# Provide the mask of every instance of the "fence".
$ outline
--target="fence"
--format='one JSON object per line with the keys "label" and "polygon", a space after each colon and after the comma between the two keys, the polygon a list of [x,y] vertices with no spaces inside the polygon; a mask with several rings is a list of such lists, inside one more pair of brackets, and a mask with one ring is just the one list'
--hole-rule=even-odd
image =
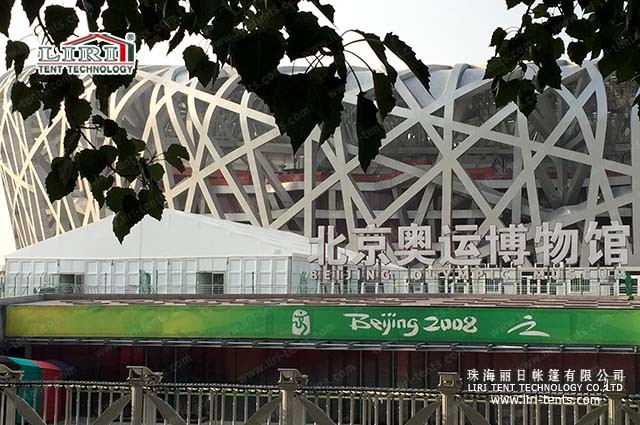
{"label": "fence", "polygon": [[[582,401],[569,403],[557,396],[537,395],[535,400],[514,394],[474,394],[461,392],[461,383],[457,373],[441,373],[438,390],[412,390],[373,388],[324,388],[306,386],[306,377],[294,369],[281,369],[279,382],[272,386],[254,386],[199,384],[162,384],[162,376],[144,367],[131,367],[128,382],[21,382],[21,373],[0,366],[0,420],[2,424],[65,425],[142,425],[168,424],[175,425],[308,425],[463,425],[467,423],[474,425],[496,424],[501,425],[591,425],[640,425],[639,400],[614,390],[598,395],[582,395]],[[610,388],[620,389],[613,386],[621,383],[609,380]]]}

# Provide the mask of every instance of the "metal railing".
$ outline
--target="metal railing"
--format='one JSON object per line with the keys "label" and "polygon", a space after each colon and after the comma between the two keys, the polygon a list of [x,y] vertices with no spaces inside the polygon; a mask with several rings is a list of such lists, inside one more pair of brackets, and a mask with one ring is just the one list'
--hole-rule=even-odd
{"label": "metal railing", "polygon": [[515,394],[485,394],[462,392],[458,373],[440,373],[440,385],[434,390],[392,389],[384,388],[307,387],[305,376],[294,369],[281,369],[278,385],[262,386],[212,384],[166,384],[161,382],[162,375],[143,367],[131,367],[128,382],[79,382],[63,381],[23,382],[20,373],[0,365],[0,424],[66,425],[105,425],[109,424],[138,425],[170,424],[175,425],[255,425],[259,424],[280,425],[463,425],[467,423],[474,425],[496,424],[501,425],[586,425],[590,424],[615,425],[640,424],[640,406],[638,397],[629,397],[619,390],[600,394],[582,395],[582,402],[564,401],[560,395],[534,395]]}

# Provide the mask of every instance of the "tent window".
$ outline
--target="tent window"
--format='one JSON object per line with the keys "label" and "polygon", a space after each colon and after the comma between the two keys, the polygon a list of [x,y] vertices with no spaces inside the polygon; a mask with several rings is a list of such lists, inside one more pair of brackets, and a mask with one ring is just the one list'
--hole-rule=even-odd
{"label": "tent window", "polygon": [[36,291],[42,293],[50,293],[73,294],[82,294],[83,290],[84,276],[81,274],[57,274],[50,276],[48,285],[43,285]]}
{"label": "tent window", "polygon": [[196,293],[205,295],[220,294],[224,294],[224,273],[202,272],[198,272],[196,280]]}

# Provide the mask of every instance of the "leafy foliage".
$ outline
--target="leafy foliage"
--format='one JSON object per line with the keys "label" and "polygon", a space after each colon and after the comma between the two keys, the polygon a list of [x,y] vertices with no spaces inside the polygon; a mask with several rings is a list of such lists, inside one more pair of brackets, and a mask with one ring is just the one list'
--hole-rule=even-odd
{"label": "leafy foliage", "polygon": [[29,49],[28,45],[20,41],[16,41],[8,40],[6,47],[6,67],[9,68],[15,63],[15,71],[18,75],[22,72],[24,65],[25,60],[29,57]]}
{"label": "leafy foliage", "polygon": [[428,67],[421,62],[416,56],[415,52],[405,43],[395,35],[390,33],[385,36],[384,45],[404,62],[427,90],[429,89],[430,77],[430,73]]}
{"label": "leafy foliage", "polygon": [[185,65],[191,78],[196,77],[203,86],[206,86],[210,81],[215,80],[219,72],[219,64],[210,60],[202,48],[197,46],[190,46],[184,50],[183,55]]}
{"label": "leafy foliage", "polygon": [[[598,66],[603,78],[615,73],[618,82],[631,81],[640,84],[640,1],[636,0],[576,0],[506,0],[507,7],[511,8],[521,4],[527,8],[522,18],[521,28],[511,34],[501,28],[494,30],[490,45],[495,47],[495,56],[490,59],[484,76],[493,79],[492,87],[497,106],[502,106],[513,100],[524,114],[529,114],[535,109],[537,100],[536,92],[541,93],[548,87],[561,88],[561,69],[556,62],[565,52],[574,63],[581,64],[586,60],[598,60]],[[561,37],[568,37],[571,41],[566,45]],[[640,105],[640,95],[633,102]]]}
{"label": "leafy foliage", "polygon": [[10,23],[11,16],[11,12],[15,0],[5,0],[0,2],[0,32],[4,34],[5,36],[9,37],[8,30]]}
{"label": "leafy foliage", "polygon": [[[77,32],[81,13],[92,31],[103,31],[122,37],[129,32],[136,33],[137,48],[166,42],[169,51],[175,49],[188,34],[199,36],[204,42],[183,50],[183,59],[190,76],[206,87],[215,81],[222,66],[229,65],[236,69],[246,89],[260,97],[270,109],[281,132],[289,137],[294,152],[306,141],[317,126],[320,130],[318,140],[320,144],[331,138],[341,122],[350,55],[356,57],[346,46],[355,42],[366,42],[383,64],[384,72],[372,71],[375,100],[361,88],[357,100],[357,131],[360,163],[365,172],[376,155],[386,134],[383,121],[396,105],[393,88],[398,74],[386,58],[389,50],[406,64],[429,90],[429,70],[416,56],[412,49],[391,32],[382,39],[374,34],[356,31],[362,38],[347,44],[331,25],[322,25],[320,17],[333,23],[335,9],[319,0],[275,0],[267,2],[251,0],[164,0],[160,2],[145,0],[78,0],[75,8],[52,5],[45,7],[44,0],[22,0],[22,6],[30,22],[36,22],[47,42],[57,46]],[[84,82],[74,75],[39,75],[36,71],[25,81],[15,81],[11,95],[13,108],[26,119],[41,108],[49,112],[49,121],[54,120],[64,106],[67,128],[63,140],[64,155],[53,160],[46,182],[47,191],[52,202],[74,191],[78,178],[89,182],[94,199],[115,213],[113,224],[115,234],[121,241],[146,214],[160,220],[165,205],[162,184],[165,173],[161,160],[179,172],[186,172],[190,155],[183,146],[172,145],[163,153],[151,153],[146,142],[130,136],[125,129],[109,118],[109,98],[116,91],[131,84],[136,75],[93,75],[96,102],[85,96]],[[29,54],[27,45],[18,41],[8,41],[5,64],[20,73]],[[14,0],[0,1],[0,32],[7,34]],[[303,59],[308,67],[304,72],[284,73],[277,68],[285,57],[292,61]],[[315,7],[315,13],[300,10],[300,3],[309,3]],[[94,137],[101,131],[105,138],[105,143],[97,147]],[[102,114],[95,114],[95,105]]]}
{"label": "leafy foliage", "polygon": [[356,128],[358,137],[359,161],[363,169],[367,169],[370,164],[372,156],[375,156],[381,147],[381,142],[385,135],[384,127],[379,123],[376,117],[378,110],[373,101],[367,98],[365,94],[361,92],[358,96],[357,101],[357,107]]}
{"label": "leafy foliage", "polygon": [[50,36],[54,43],[58,44],[66,40],[70,36],[72,35],[78,24],[79,20],[73,8],[68,8],[57,5],[51,5],[46,8],[44,14],[46,27]]}
{"label": "leafy foliage", "polygon": [[[361,39],[346,44],[332,26],[321,25],[319,17],[333,22],[335,9],[319,0],[275,0],[268,2],[249,0],[164,0],[160,2],[145,0],[78,0],[75,8],[52,5],[45,7],[44,0],[22,0],[21,4],[30,23],[37,22],[49,44],[58,45],[77,32],[81,12],[91,31],[105,31],[121,37],[128,32],[136,33],[137,48],[166,42],[169,51],[175,49],[187,34],[199,36],[207,45],[187,47],[182,54],[188,73],[206,87],[214,83],[223,64],[236,68],[245,88],[260,97],[270,109],[281,132],[289,136],[294,152],[308,139],[317,126],[321,131],[318,140],[321,145],[331,137],[341,123],[349,57],[355,56],[346,46],[356,42],[366,43],[383,65],[384,72],[371,70],[374,96],[360,87],[356,105],[356,130],[361,168],[366,171],[377,154],[386,135],[383,121],[396,105],[393,87],[399,75],[386,56],[389,51],[404,62],[428,91],[430,82],[429,69],[416,56],[414,50],[391,32],[384,37],[354,29]],[[150,152],[145,141],[132,137],[113,120],[108,119],[110,96],[119,89],[130,85],[136,75],[94,75],[95,96],[100,114],[95,114],[93,99],[86,98],[84,82],[72,74],[42,75],[31,73],[27,80],[16,81],[11,90],[12,108],[26,119],[41,109],[49,112],[49,121],[55,119],[63,106],[68,127],[63,140],[64,155],[53,159],[45,184],[51,201],[59,200],[74,190],[79,177],[89,182],[94,199],[114,212],[114,232],[121,241],[146,214],[160,220],[166,202],[161,188],[164,175],[162,160],[179,172],[185,172],[190,157],[184,146],[170,145],[165,153]],[[604,77],[615,73],[618,80],[640,82],[640,0],[506,0],[507,7],[526,6],[520,29],[511,33],[498,27],[490,38],[496,54],[488,63],[485,76],[492,79],[492,88],[498,108],[514,101],[523,113],[530,114],[536,107],[537,95],[549,87],[560,88],[562,72],[556,60],[566,53],[576,64],[588,59],[599,59],[598,65]],[[20,41],[8,40],[5,62],[20,75],[29,54],[28,46]],[[0,32],[7,36],[14,0],[0,1]],[[304,72],[283,73],[277,67],[286,56],[290,60],[304,59],[309,65]],[[312,3],[318,14],[300,10],[300,3]],[[95,135],[101,131],[107,140],[101,147],[95,145]],[[566,46],[562,35],[571,38]]]}

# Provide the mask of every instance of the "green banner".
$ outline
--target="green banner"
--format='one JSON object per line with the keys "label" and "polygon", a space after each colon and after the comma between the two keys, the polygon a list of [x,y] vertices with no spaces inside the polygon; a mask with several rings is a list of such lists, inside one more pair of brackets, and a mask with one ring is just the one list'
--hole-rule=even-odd
{"label": "green banner", "polygon": [[582,345],[586,344],[617,345],[640,345],[640,310],[606,309],[580,309],[538,308],[533,309],[456,307],[444,308],[427,307],[297,306],[50,306],[8,305],[6,335],[10,337],[150,338],[275,339],[412,342],[483,343],[503,344],[514,343]]}

